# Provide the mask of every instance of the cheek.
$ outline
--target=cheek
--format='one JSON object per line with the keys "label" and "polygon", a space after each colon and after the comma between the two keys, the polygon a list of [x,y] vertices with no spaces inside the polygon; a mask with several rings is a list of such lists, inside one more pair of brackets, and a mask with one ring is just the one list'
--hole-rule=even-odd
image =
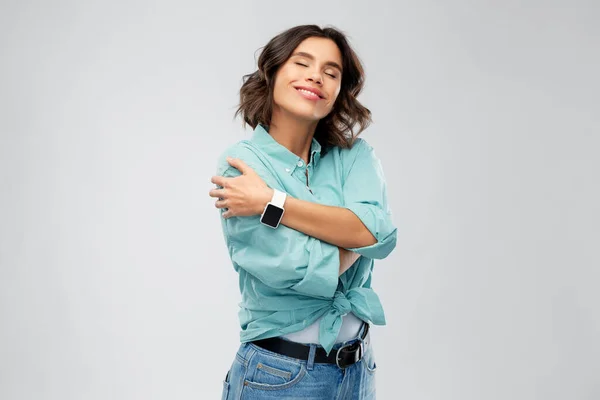
{"label": "cheek", "polygon": [[288,83],[290,80],[285,76],[279,76],[274,83],[273,98],[274,102],[280,103],[290,96],[291,92],[291,87]]}
{"label": "cheek", "polygon": [[333,98],[336,99],[337,99],[337,98],[339,94],[341,89],[340,85],[336,85],[333,91],[334,95]]}
{"label": "cheek", "polygon": [[285,89],[280,83],[276,82],[275,82],[273,90],[273,101],[276,103],[280,104],[282,100],[282,96],[284,95],[284,89]]}
{"label": "cheek", "polygon": [[339,90],[335,91],[334,91],[332,95],[329,97],[328,102],[327,104],[329,108],[333,108],[333,107],[337,100],[339,94]]}

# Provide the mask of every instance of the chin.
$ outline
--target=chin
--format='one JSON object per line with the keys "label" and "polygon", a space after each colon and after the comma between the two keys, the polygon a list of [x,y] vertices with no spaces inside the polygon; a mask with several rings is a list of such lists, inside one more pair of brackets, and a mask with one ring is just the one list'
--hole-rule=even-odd
{"label": "chin", "polygon": [[321,116],[320,113],[315,113],[316,110],[312,107],[308,106],[309,107],[303,107],[296,104],[290,107],[285,108],[287,112],[295,116],[296,118],[308,121],[317,121],[321,119],[326,116],[326,114]]}

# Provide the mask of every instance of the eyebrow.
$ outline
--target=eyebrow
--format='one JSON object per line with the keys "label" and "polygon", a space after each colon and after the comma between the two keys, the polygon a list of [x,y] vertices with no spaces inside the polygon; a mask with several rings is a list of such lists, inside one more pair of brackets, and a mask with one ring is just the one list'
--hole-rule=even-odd
{"label": "eyebrow", "polygon": [[[315,58],[312,54],[304,52],[297,52],[291,55],[294,56],[304,57],[312,60],[316,59]],[[324,64],[327,66],[331,66],[338,69],[340,73],[344,71],[343,70],[341,66],[337,63],[333,61],[326,61]]]}

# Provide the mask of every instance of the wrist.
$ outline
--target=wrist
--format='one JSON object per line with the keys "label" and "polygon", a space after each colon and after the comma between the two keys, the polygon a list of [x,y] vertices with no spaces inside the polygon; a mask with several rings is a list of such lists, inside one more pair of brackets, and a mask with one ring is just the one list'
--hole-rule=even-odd
{"label": "wrist", "polygon": [[270,202],[272,198],[274,193],[274,189],[267,187],[264,192],[262,196],[260,198],[260,204],[258,205],[257,214],[261,215],[265,208],[268,202],[269,203]]}

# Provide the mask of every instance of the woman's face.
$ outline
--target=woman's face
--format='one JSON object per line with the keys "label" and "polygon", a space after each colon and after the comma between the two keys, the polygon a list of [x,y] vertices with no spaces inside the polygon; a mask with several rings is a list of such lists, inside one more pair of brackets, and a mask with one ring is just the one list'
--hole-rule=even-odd
{"label": "woman's face", "polygon": [[326,38],[312,37],[306,39],[297,46],[288,60],[280,66],[275,76],[274,89],[274,112],[283,111],[305,120],[317,121],[328,115],[332,109],[340,90],[342,73],[342,58],[341,53],[335,42]]}

